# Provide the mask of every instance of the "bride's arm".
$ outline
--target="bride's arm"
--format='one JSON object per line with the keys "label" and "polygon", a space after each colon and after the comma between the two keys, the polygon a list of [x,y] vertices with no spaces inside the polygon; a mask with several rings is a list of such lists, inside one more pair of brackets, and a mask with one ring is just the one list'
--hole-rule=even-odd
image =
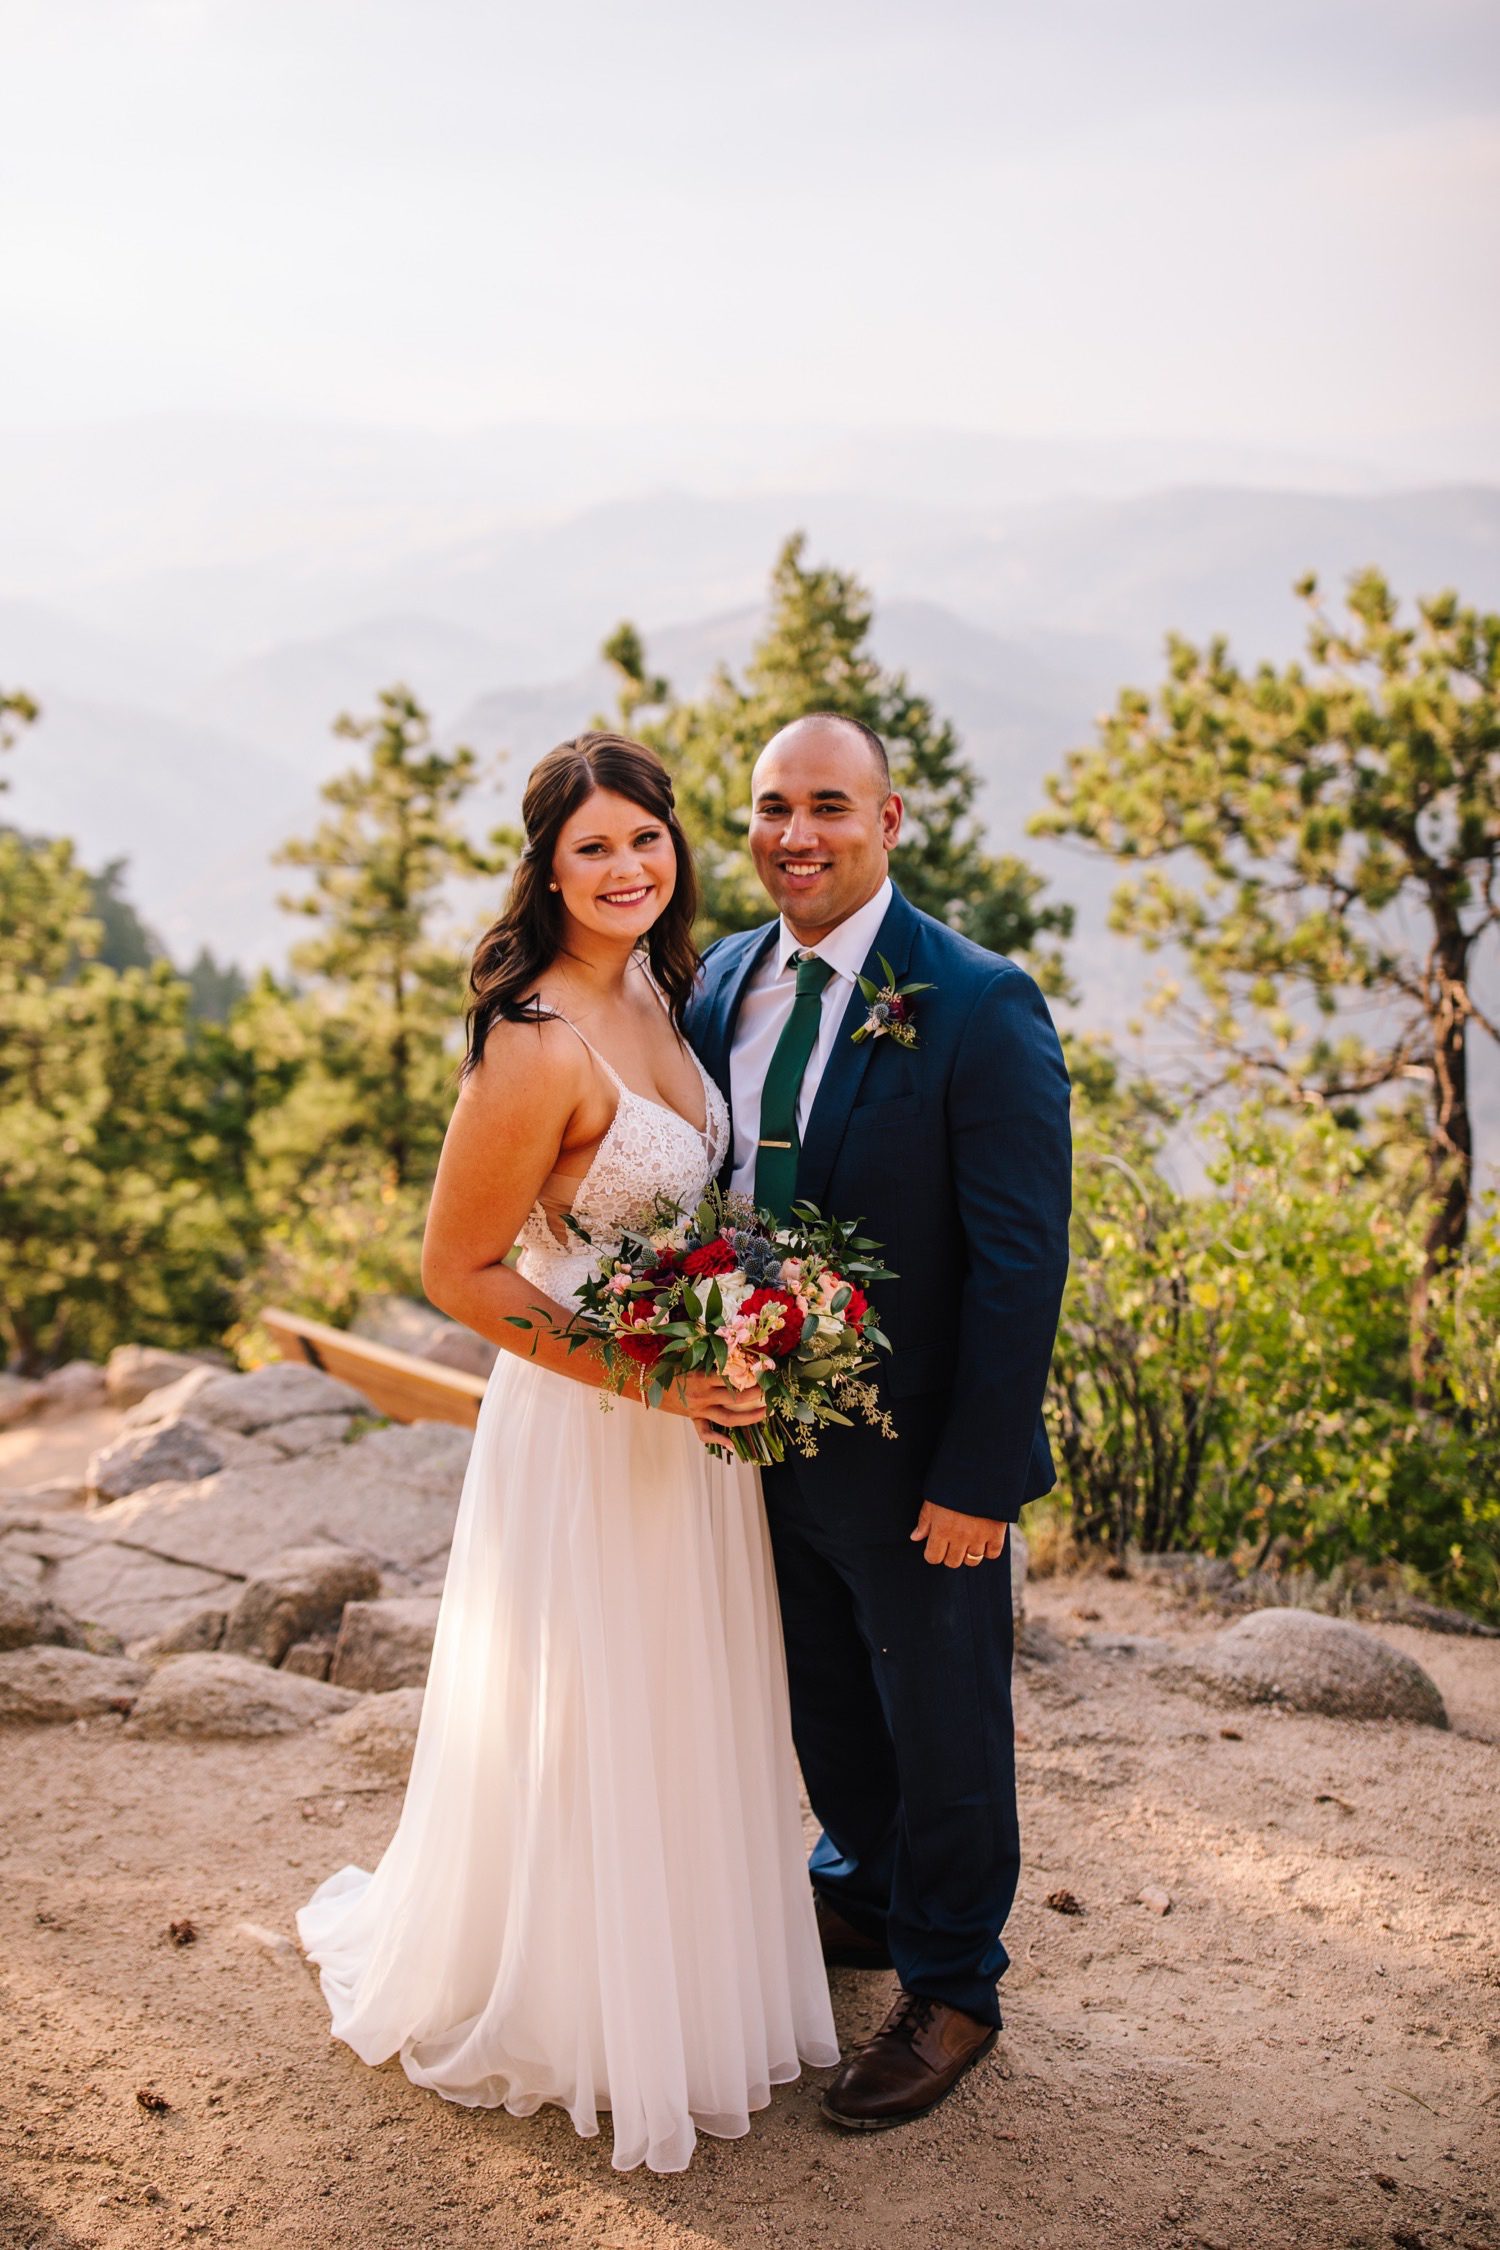
{"label": "bride's arm", "polygon": [[[602,1352],[592,1343],[574,1350],[553,1329],[565,1327],[579,1310],[550,1297],[504,1262],[539,1195],[589,1102],[593,1084],[584,1048],[561,1025],[500,1023],[492,1027],[480,1065],[464,1079],[446,1132],[424,1234],[421,1269],[423,1287],[434,1306],[499,1346],[597,1390],[609,1381]],[[759,1393],[741,1394],[716,1379],[693,1375],[680,1394],[662,1400],[667,1411],[722,1423],[760,1420],[765,1409]],[[535,1324],[526,1330],[509,1324],[518,1316]]]}

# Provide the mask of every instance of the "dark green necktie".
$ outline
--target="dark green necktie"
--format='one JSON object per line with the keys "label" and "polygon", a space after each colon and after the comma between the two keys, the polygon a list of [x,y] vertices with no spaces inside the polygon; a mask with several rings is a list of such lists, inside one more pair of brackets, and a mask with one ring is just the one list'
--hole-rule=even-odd
{"label": "dark green necktie", "polygon": [[814,956],[796,956],[796,995],[768,1067],[761,1098],[760,1132],[755,1171],[755,1203],[783,1219],[789,1217],[794,1198],[799,1149],[797,1122],[798,1097],[806,1067],[817,1041],[821,1017],[821,996],[834,972],[830,965]]}

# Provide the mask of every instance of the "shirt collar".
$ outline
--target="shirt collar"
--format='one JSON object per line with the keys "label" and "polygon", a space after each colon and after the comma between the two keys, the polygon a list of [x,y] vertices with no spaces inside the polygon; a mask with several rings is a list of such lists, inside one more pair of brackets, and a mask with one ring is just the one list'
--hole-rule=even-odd
{"label": "shirt collar", "polygon": [[894,893],[889,875],[874,896],[830,932],[816,946],[803,947],[787,928],[784,919],[778,924],[777,975],[785,975],[792,955],[805,950],[821,959],[840,977],[852,984],[863,969]]}

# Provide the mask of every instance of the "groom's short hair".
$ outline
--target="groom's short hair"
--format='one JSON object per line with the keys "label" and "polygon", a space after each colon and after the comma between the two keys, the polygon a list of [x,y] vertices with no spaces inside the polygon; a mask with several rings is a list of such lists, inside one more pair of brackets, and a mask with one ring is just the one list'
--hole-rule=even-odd
{"label": "groom's short hair", "polygon": [[891,770],[886,746],[879,734],[865,723],[847,714],[831,711],[815,711],[804,714],[795,724],[812,724],[835,725],[850,729],[859,736],[870,750],[886,795],[891,791]]}

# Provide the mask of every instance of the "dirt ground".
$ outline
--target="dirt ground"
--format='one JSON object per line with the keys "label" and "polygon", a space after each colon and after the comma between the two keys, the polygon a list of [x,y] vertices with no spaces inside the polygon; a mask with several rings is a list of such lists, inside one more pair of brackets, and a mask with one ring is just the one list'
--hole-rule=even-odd
{"label": "dirt ground", "polygon": [[[607,2135],[586,2143],[553,2111],[525,2121],[453,2108],[331,2042],[316,1985],[300,1959],[243,1933],[245,1922],[284,1935],[313,1883],[345,1860],[374,1864],[400,1799],[316,1736],[260,1744],[132,1742],[112,1719],[0,1737],[5,1823],[0,1842],[0,2242],[40,2250],[134,2250],[137,2245],[588,2246],[588,2250],[739,2250],[769,2244],[872,2250],[878,2245],[1205,2246],[1500,2246],[1500,1644],[1391,1629],[1448,1697],[1452,1733],[1219,1709],[1086,1636],[1146,1631],[1184,1643],[1214,1628],[1146,1583],[1071,1578],[1032,1585],[1033,1655],[1018,1668],[1025,1867],[1013,1920],[1001,2045],[934,2117],[893,2133],[845,2138],[818,2118],[819,2073],[782,2090],[740,2143],[703,2142],[687,2175],[614,2174]],[[889,1979],[838,1973],[834,2000],[846,2042],[873,2026],[889,2000]],[[1172,1894],[1165,1917],[1136,1902],[1152,1882]],[[1067,1916],[1044,1903],[1065,1888],[1084,1910]],[[197,1942],[174,1945],[167,1924],[186,1918]]]}

